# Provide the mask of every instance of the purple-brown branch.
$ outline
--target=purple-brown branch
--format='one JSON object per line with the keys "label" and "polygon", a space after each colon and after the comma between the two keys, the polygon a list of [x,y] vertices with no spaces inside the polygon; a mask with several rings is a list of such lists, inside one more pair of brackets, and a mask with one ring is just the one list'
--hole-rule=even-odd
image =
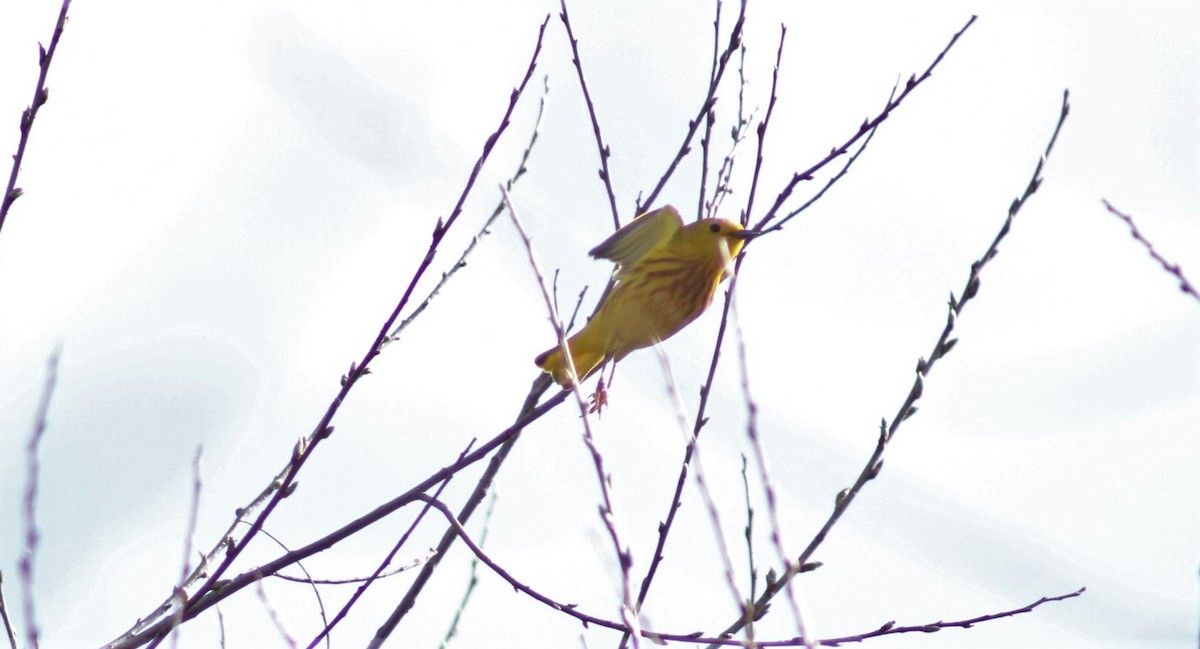
{"label": "purple-brown branch", "polygon": [[17,180],[33,124],[40,109],[47,102],[49,92],[45,85],[50,65],[66,23],[70,0],[63,0],[61,8],[49,46],[45,48],[39,42],[39,75],[32,101],[22,114],[19,126],[20,134],[17,150],[13,157],[13,161],[8,182],[4,193],[0,200],[0,229],[2,229],[7,215],[13,202],[23,194],[22,190],[16,186]]}
{"label": "purple-brown branch", "polygon": [[1108,212],[1119,218],[1126,223],[1129,228],[1132,238],[1141,243],[1151,257],[1160,264],[1164,270],[1175,277],[1179,282],[1181,291],[1200,302],[1200,296],[1194,286],[1184,275],[1179,265],[1174,263],[1170,262],[1158,253],[1151,241],[1144,237],[1134,222],[1132,216],[1120,211],[1105,199],[1101,199]]}

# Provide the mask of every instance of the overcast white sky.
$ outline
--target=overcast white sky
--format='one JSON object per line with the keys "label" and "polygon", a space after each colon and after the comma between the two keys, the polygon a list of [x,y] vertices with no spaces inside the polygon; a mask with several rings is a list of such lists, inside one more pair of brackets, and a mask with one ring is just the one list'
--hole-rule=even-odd
{"label": "overcast white sky", "polygon": [[[780,495],[784,539],[793,554],[804,546],[871,453],[879,420],[893,416],[945,321],[945,303],[991,240],[1044,148],[1068,86],[1073,108],[1038,192],[1026,207],[958,323],[959,346],[929,375],[920,408],[889,447],[884,467],[814,558],[825,566],[801,580],[809,625],[818,638],[994,613],[1087,586],[1086,596],[971,629],[875,641],[890,647],[1195,647],[1200,610],[1200,310],[1100,205],[1103,196],[1131,214],[1164,254],[1200,280],[1200,6],[1182,2],[924,3],[752,3],[747,30],[747,108],[764,111],[780,22],[789,27],[755,219],[794,170],[811,165],[881,107],[895,80],[923,70],[974,10],[978,20],[929,80],[892,116],[850,174],[804,217],[750,247],[736,291],[759,427]],[[360,358],[421,259],[436,218],[447,215],[527,63],[539,22],[557,3],[184,2],[78,2],[50,73],[51,98],[39,116],[19,183],[25,190],[0,234],[0,559],[9,605],[16,603],[25,448],[49,353],[65,347],[42,456],[36,599],[44,647],[98,646],[166,598],[179,571],[195,448],[204,445],[198,547],[210,547],[321,416],[351,360]],[[489,439],[513,419],[552,333],[518,238],[503,220],[426,314],[380,357],[269,527],[285,544],[300,546],[389,499],[455,458],[471,438]],[[622,217],[659,178],[703,97],[712,44],[710,3],[605,2],[570,7],[605,139]],[[545,268],[558,270],[562,303],[589,285],[589,310],[610,269],[584,253],[612,230],[593,141],[561,23],[551,20],[535,81],[419,292],[427,292],[490,212],[532,126],[543,73],[551,76],[548,114],[527,175],[513,194]],[[552,597],[615,620],[619,596],[614,559],[596,512],[598,489],[573,408],[562,408],[529,428],[503,472],[487,549],[512,573]],[[623,361],[603,419],[596,424],[640,577],[677,475],[683,444],[655,355],[647,350]],[[690,485],[643,623],[658,630],[685,632],[723,628],[734,615],[699,492]],[[456,642],[462,647],[615,646],[614,637],[544,608],[485,572]],[[740,455],[749,449],[733,339],[728,340],[700,448],[744,591],[746,583]],[[18,119],[36,81],[36,42],[48,40],[59,3],[42,0],[0,7],[0,151],[15,151]],[[456,547],[390,645],[435,647],[465,586],[468,556]],[[665,344],[690,418],[719,320],[712,312]],[[404,511],[356,541],[305,564],[325,579],[365,575],[412,515]],[[249,590],[223,604],[227,647],[287,646]],[[334,635],[339,646],[362,646],[408,585],[404,575],[375,588]],[[305,645],[317,630],[318,606],[309,588],[271,580],[265,591],[291,635]],[[694,214],[699,167],[693,154],[661,198]],[[219,629],[212,611],[183,630],[180,647],[214,647]],[[717,151],[724,153],[737,92],[727,85],[718,104]],[[759,638],[796,634],[780,600]],[[758,492],[756,559],[774,566]],[[401,560],[422,554],[442,528],[426,523]],[[454,482],[446,498],[457,507],[477,471]],[[262,538],[243,570],[279,552]],[[336,609],[352,590],[330,586],[324,607]],[[744,182],[725,215],[745,203]],[[753,166],[748,145],[737,169]]]}

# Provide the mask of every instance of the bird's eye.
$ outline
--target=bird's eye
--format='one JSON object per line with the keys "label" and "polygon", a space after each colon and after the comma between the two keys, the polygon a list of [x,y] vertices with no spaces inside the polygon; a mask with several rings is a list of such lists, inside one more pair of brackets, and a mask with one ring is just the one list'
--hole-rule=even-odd
{"label": "bird's eye", "polygon": [[719,233],[721,229],[719,224],[713,223],[715,224],[711,224],[709,228],[711,232],[715,233]]}

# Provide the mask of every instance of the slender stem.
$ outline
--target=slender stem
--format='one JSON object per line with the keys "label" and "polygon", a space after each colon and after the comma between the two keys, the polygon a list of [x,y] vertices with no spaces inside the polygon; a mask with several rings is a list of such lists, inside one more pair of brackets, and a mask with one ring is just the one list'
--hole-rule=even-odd
{"label": "slender stem", "polygon": [[39,43],[39,76],[31,103],[22,113],[19,127],[20,135],[17,150],[13,157],[13,162],[6,188],[0,199],[0,229],[2,229],[12,203],[24,193],[16,185],[32,126],[41,107],[48,99],[48,90],[45,85],[50,65],[66,23],[70,0],[64,0],[48,48],[43,48]]}

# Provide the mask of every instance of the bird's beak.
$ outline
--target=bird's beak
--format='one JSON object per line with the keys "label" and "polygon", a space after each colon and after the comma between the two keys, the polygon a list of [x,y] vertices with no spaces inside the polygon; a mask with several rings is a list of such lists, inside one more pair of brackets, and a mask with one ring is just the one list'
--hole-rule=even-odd
{"label": "bird's beak", "polygon": [[750,230],[739,230],[741,231],[731,232],[729,236],[746,241],[750,240],[762,234],[762,231]]}

